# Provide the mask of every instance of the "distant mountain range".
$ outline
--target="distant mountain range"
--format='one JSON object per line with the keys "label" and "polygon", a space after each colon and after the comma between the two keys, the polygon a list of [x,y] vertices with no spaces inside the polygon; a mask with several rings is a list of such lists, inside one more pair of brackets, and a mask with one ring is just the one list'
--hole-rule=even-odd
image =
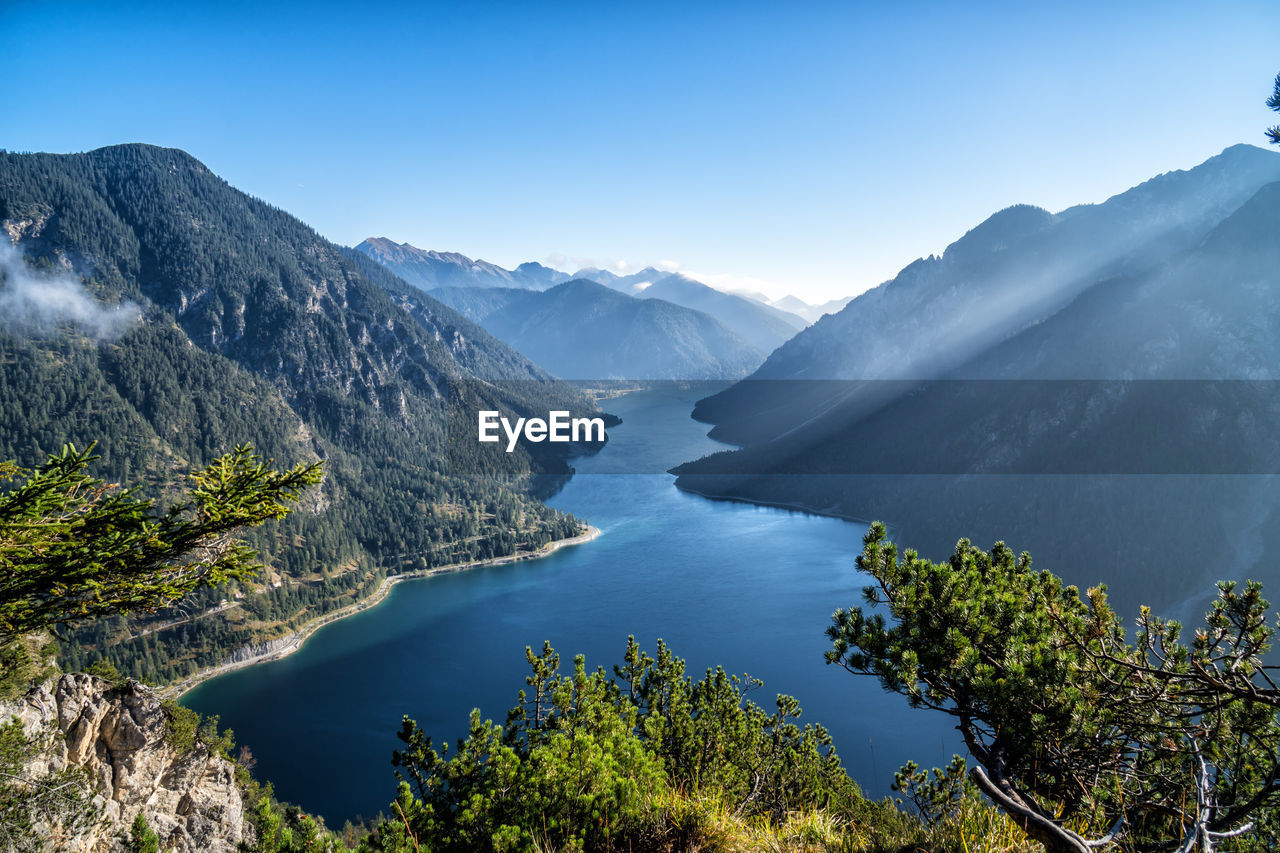
{"label": "distant mountain range", "polygon": [[657,278],[635,294],[645,299],[660,299],[709,314],[740,335],[763,353],[768,354],[809,324],[803,318],[734,294],[725,293],[677,273]]}
{"label": "distant mountain range", "polygon": [[525,263],[511,271],[482,260],[474,260],[458,253],[423,250],[406,243],[398,244],[386,238],[372,237],[361,242],[355,248],[382,264],[408,283],[425,290],[447,287],[508,287],[540,290],[569,280],[571,276],[536,263]]}
{"label": "distant mountain range", "polygon": [[[1280,556],[1280,494],[1271,475],[1280,469],[1280,219],[1280,154],[1241,144],[1190,170],[1164,174],[1103,202],[1052,213],[1027,205],[998,212],[936,256],[914,262],[891,281],[858,297],[780,346],[750,378],[698,403],[694,416],[715,425],[712,435],[745,448],[681,466],[678,484],[703,493],[812,508],[897,525],[903,540],[938,558],[960,537],[1008,540],[1082,586],[1110,576],[1130,606],[1140,599],[1168,606],[1205,596],[1216,577],[1253,575],[1280,580],[1273,568]],[[1128,543],[1141,530],[1141,550]]]}
{"label": "distant mountain range", "polygon": [[448,288],[432,291],[430,295],[454,307],[552,373],[570,379],[709,379],[742,377],[762,361],[765,353],[708,314],[662,300],[635,298],[588,279],[576,279],[543,292],[492,288]]}
{"label": "distant mountain range", "polygon": [[[386,267],[411,285],[436,294],[478,323],[512,297],[483,292],[496,289],[544,291],[572,280],[588,280],[640,299],[657,299],[705,313],[758,350],[761,359],[810,323],[806,315],[821,316],[821,310],[789,296],[788,305],[802,309],[803,314],[748,296],[719,291],[682,274],[649,267],[625,276],[591,267],[571,275],[531,262],[510,270],[456,253],[428,251],[382,238],[368,238],[354,248]],[[677,350],[690,355],[688,378],[706,378],[708,372],[743,364],[739,354],[722,350],[728,339],[720,335],[696,347],[686,338]],[[704,326],[684,324],[681,334],[694,334]],[[632,353],[642,352],[647,344],[634,340],[629,347]],[[628,359],[627,371],[637,366],[635,358]],[[721,377],[741,375],[732,372],[716,374]],[[636,327],[635,334],[650,327],[641,325]],[[465,291],[478,291],[473,299]]]}
{"label": "distant mountain range", "polygon": [[788,295],[779,299],[771,300],[765,299],[765,303],[780,310],[794,314],[802,318],[809,324],[816,322],[824,315],[837,313],[845,307],[854,297],[848,297],[832,300],[816,305],[811,305],[794,296]]}

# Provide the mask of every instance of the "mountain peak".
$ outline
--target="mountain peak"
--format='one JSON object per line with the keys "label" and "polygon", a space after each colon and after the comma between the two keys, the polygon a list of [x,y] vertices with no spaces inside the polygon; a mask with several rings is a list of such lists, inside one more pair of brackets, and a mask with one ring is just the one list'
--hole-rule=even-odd
{"label": "mountain peak", "polygon": [[557,285],[546,292],[553,294],[592,294],[600,298],[629,298],[624,294],[588,278],[580,277]]}
{"label": "mountain peak", "polygon": [[199,164],[199,160],[183,149],[153,145],[149,143],[133,142],[99,147],[87,153],[94,155],[101,155],[127,153],[134,154],[161,155],[175,156]]}
{"label": "mountain peak", "polygon": [[1275,156],[1276,152],[1270,149],[1247,143],[1237,143],[1226,147],[1217,155],[1211,158],[1206,163],[1221,158],[1260,157],[1270,157]]}
{"label": "mountain peak", "polygon": [[556,273],[534,264],[537,274],[529,270],[511,271],[481,259],[474,259],[457,252],[420,249],[408,243],[398,243],[387,238],[371,237],[358,244],[355,249],[381,264],[406,281],[424,291],[447,287],[495,287],[541,289],[554,282]]}
{"label": "mountain peak", "polygon": [[[709,314],[660,299],[640,299],[591,279],[576,278],[539,293],[517,294],[481,320],[486,329],[558,376],[580,379],[699,379],[740,377],[759,364],[764,354]],[[440,293],[454,299],[457,295]]]}
{"label": "mountain peak", "polygon": [[944,251],[944,258],[953,262],[968,262],[1001,250],[1022,239],[1039,231],[1052,222],[1053,215],[1042,208],[1027,204],[1017,204],[997,212],[967,232]]}
{"label": "mountain peak", "polygon": [[355,247],[363,251],[367,248],[373,248],[382,251],[390,251],[407,246],[409,244],[398,244],[388,238],[382,237],[368,237]]}

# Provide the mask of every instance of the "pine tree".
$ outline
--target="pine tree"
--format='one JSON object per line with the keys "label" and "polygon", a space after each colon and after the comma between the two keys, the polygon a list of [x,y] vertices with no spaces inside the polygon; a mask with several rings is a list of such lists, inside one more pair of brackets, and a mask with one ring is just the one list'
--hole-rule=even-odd
{"label": "pine tree", "polygon": [[0,498],[0,646],[26,633],[87,621],[100,616],[152,611],[177,601],[197,589],[253,576],[259,568],[255,552],[234,536],[241,529],[285,516],[303,489],[321,481],[321,464],[299,465],[283,473],[270,469],[245,445],[190,476],[191,488],[185,499],[161,511],[151,499],[139,498],[134,490],[121,490],[86,473],[93,446],[81,452],[70,444],[33,472],[25,472],[12,462],[0,462],[0,480],[21,480]]}
{"label": "pine tree", "polygon": [[157,834],[149,825],[143,813],[139,811],[132,824],[128,844],[129,853],[159,853],[159,838]]}
{"label": "pine tree", "polygon": [[1219,839],[1247,834],[1259,839],[1275,829],[1264,825],[1280,802],[1280,729],[1276,717],[1280,693],[1263,659],[1274,633],[1258,585],[1220,584],[1218,599],[1189,647],[1179,643],[1180,626],[1142,611],[1132,644],[1101,588],[1088,591],[1086,599],[1051,573],[1033,571],[1029,554],[1018,555],[1001,541],[986,552],[961,539],[949,561],[935,564],[909,550],[900,555],[879,522],[867,533],[857,565],[877,582],[863,591],[868,603],[883,610],[871,614],[858,607],[837,610],[827,633],[834,644],[826,659],[852,672],[876,676],[885,688],[903,694],[911,705],[951,714],[977,764],[969,773],[972,782],[1051,853],[1085,853],[1121,839],[1129,851],[1169,850],[1171,839],[1186,839],[1185,850],[1210,851]]}

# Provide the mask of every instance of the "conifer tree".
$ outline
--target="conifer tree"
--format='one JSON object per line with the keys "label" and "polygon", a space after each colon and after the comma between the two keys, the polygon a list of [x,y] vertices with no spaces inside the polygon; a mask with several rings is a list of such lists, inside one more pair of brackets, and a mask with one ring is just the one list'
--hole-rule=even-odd
{"label": "conifer tree", "polygon": [[879,522],[867,533],[857,565],[877,581],[863,593],[879,613],[856,607],[837,611],[827,632],[833,643],[826,659],[852,672],[877,676],[885,688],[905,695],[911,705],[951,714],[977,764],[969,773],[973,783],[1051,853],[1083,853],[1122,840],[1126,850],[1210,851],[1222,839],[1269,832],[1262,822],[1280,801],[1280,726],[1275,718],[1280,696],[1263,660],[1273,634],[1258,584],[1220,584],[1218,599],[1189,647],[1179,643],[1180,626],[1142,612],[1131,644],[1103,589],[1090,590],[1085,598],[1050,572],[1033,572],[1029,554],[1018,555],[1001,541],[986,552],[961,539],[949,561],[936,564],[909,550],[900,555]]}
{"label": "conifer tree", "polygon": [[80,451],[70,444],[34,471],[25,472],[12,462],[0,462],[0,480],[17,481],[0,499],[0,646],[25,633],[55,628],[107,615],[149,612],[176,602],[195,589],[253,576],[259,568],[255,552],[235,537],[236,531],[284,516],[303,489],[321,481],[321,463],[297,466],[284,472],[273,470],[244,445],[191,475],[187,497],[162,510],[132,489],[122,489],[87,474],[93,447]]}

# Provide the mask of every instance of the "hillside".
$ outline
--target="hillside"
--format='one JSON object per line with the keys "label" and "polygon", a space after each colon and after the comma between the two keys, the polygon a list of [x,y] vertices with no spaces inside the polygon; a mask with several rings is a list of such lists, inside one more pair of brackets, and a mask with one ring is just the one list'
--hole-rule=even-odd
{"label": "hillside", "polygon": [[766,352],[808,325],[808,321],[796,313],[771,304],[763,294],[728,292],[713,288],[684,274],[653,267],[646,267],[635,273],[620,275],[597,269],[586,269],[574,274],[573,278],[586,278],[628,295],[661,299],[710,314]]}
{"label": "hillside", "polygon": [[[1141,273],[1190,248],[1267,183],[1280,179],[1280,154],[1238,144],[1192,169],[1161,175],[1096,205],[1082,205],[1055,214],[1024,204],[998,212],[950,245],[942,256],[916,260],[892,280],[855,298],[837,314],[826,316],[774,352],[748,380],[910,380],[942,377],[1006,338],[1051,315],[1102,280]],[[762,441],[808,420],[835,400],[819,394],[816,401],[804,396],[783,404],[777,396],[787,385],[770,385],[769,395],[755,396],[750,381],[700,403],[696,416],[716,425],[714,436],[738,444]],[[769,413],[790,410],[775,424]]]}
{"label": "hillside", "polygon": [[[1101,581],[1099,568],[1124,553],[1125,571],[1110,573],[1112,589],[1122,603],[1191,607],[1187,590],[1218,577],[1255,577],[1272,582],[1280,541],[1272,531],[1280,500],[1273,483],[1280,452],[1275,389],[1277,254],[1271,235],[1280,223],[1280,184],[1271,184],[1280,156],[1242,145],[1190,171],[1163,176],[1097,206],[1051,214],[1028,207],[1000,213],[949,248],[943,257],[922,261],[783,346],[751,379],[699,404],[697,413],[747,449],[681,466],[679,486],[718,495],[805,506],[858,518],[884,518],[931,553],[947,551],[960,536],[1008,539],[1060,562],[1047,566],[1082,586]],[[937,318],[959,304],[992,305],[967,317],[988,337],[925,335],[920,317]],[[993,293],[1020,295],[1012,273],[1036,266],[1077,271],[1069,279],[1029,281],[1027,297],[997,301]],[[1066,263],[1086,233],[1099,245],[1087,265]],[[1140,552],[1125,546],[1135,530],[1145,531]],[[1240,543],[1229,554],[1212,553],[1222,540]],[[904,346],[918,340],[919,358]],[[1153,576],[1171,581],[1151,589]]]}
{"label": "hillside", "polygon": [[429,296],[453,308],[468,319],[479,324],[483,323],[485,318],[499,310],[515,303],[530,304],[536,302],[537,296],[529,291],[512,288],[475,288],[449,287],[428,291]]}
{"label": "hillside", "polygon": [[741,377],[761,361],[763,355],[750,344],[706,314],[659,300],[636,299],[587,280],[574,280],[528,298],[515,300],[484,317],[483,326],[553,374],[572,379],[709,379]]}
{"label": "hillside", "polygon": [[[698,379],[739,377],[806,324],[801,318],[739,296],[721,292],[686,277],[649,269],[624,277],[594,268],[573,276],[576,288],[562,289],[570,276],[530,262],[509,271],[455,254],[430,252],[372,237],[344,254],[367,276],[388,291],[401,306],[418,316],[421,293],[450,307],[530,357],[553,374],[571,378]],[[583,375],[580,361],[604,353],[600,375]],[[660,299],[666,307],[640,308],[626,299]],[[587,284],[594,282],[626,296],[621,300]],[[426,264],[413,273],[405,264]]]}
{"label": "hillside", "polygon": [[764,353],[770,353],[808,324],[802,318],[737,295],[721,292],[681,274],[672,274],[654,282],[639,293],[642,298],[663,300],[709,314]]}
{"label": "hillside", "polygon": [[[123,670],[164,680],[219,662],[232,649],[276,635],[373,590],[388,571],[510,553],[574,533],[578,526],[528,497],[529,474],[567,471],[563,458],[526,451],[481,457],[464,439],[477,406],[524,414],[553,401],[582,412],[594,406],[450,308],[423,296],[409,311],[387,291],[394,278],[372,264],[363,269],[301,222],[232,188],[183,151],[127,144],[76,155],[0,154],[0,223],[26,259],[10,254],[5,269],[6,318],[0,331],[0,456],[32,466],[67,442],[98,442],[99,472],[115,480],[166,482],[244,441],[283,464],[323,457],[330,473],[325,484],[294,517],[253,537],[268,565],[263,586],[225,590],[232,607],[205,618],[160,613],[155,626],[100,623],[65,650],[73,667],[105,654]],[[198,614],[219,604],[207,594],[189,608]]]}

